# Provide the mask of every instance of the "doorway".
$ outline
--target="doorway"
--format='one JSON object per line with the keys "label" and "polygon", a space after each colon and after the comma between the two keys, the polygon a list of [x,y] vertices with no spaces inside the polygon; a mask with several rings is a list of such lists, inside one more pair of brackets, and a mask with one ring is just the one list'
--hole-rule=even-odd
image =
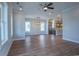
{"label": "doorway", "polygon": [[26,20],[25,23],[25,35],[30,35],[31,31],[31,22],[28,20]]}
{"label": "doorway", "polygon": [[55,24],[55,20],[51,19],[49,19],[48,22],[48,33],[51,34],[56,35]]}

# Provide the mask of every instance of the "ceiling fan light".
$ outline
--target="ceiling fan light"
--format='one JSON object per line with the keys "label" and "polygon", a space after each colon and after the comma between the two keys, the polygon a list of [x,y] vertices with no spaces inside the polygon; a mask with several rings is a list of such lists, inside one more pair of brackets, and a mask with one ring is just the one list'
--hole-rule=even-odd
{"label": "ceiling fan light", "polygon": [[44,6],[44,10],[47,10],[49,8],[45,7]]}
{"label": "ceiling fan light", "polygon": [[23,10],[21,6],[19,9],[21,12]]}

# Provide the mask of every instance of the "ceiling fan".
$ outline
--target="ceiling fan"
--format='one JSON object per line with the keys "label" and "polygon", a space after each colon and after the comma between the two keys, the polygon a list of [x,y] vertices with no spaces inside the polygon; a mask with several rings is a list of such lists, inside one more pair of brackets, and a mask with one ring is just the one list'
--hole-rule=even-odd
{"label": "ceiling fan", "polygon": [[20,11],[22,11],[23,10],[22,5],[21,6],[19,2],[16,2],[17,5]]}
{"label": "ceiling fan", "polygon": [[39,5],[43,6],[43,10],[46,11],[48,10],[46,9],[54,9],[54,7],[50,7],[54,4],[50,2],[50,3],[41,4]]}

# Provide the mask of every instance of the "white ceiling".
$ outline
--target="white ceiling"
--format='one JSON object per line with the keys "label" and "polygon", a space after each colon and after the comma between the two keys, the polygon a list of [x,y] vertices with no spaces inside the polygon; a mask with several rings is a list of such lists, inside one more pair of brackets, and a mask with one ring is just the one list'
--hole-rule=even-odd
{"label": "white ceiling", "polygon": [[[39,5],[42,3],[42,4],[46,2],[43,2],[20,2],[20,6],[21,4],[23,8],[23,11],[22,11],[26,16],[27,17],[37,17],[46,18],[53,17],[58,13],[60,13],[64,10],[68,8],[75,7],[73,6],[79,5],[79,3],[77,2],[52,2],[55,3],[51,6],[55,8],[54,10],[49,10],[46,12],[43,11],[41,6]],[[18,10],[17,7],[16,3],[14,1],[14,12],[18,12],[20,11],[16,11]],[[49,16],[49,13],[52,12],[52,16]]]}

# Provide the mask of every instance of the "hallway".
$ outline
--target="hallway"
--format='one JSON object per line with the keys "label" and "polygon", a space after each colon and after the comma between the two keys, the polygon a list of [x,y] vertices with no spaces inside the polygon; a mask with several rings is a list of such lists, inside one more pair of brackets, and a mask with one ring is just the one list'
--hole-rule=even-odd
{"label": "hallway", "polygon": [[36,35],[32,36],[27,36],[26,39],[20,40],[15,40],[12,45],[8,54],[10,56],[66,56],[75,55],[79,55],[79,44],[68,41],[63,40],[61,36],[47,35]]}

